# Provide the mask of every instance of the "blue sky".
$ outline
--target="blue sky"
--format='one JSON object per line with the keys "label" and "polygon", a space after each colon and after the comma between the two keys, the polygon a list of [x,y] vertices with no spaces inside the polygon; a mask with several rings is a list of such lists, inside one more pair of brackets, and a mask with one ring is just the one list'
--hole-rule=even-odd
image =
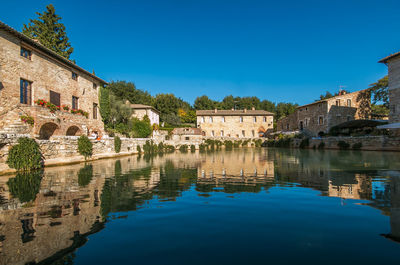
{"label": "blue sky", "polygon": [[387,73],[386,65],[376,63],[379,59],[400,50],[400,4],[398,0],[382,0],[378,1],[364,0],[332,0],[230,1],[207,0],[197,1],[117,1],[46,1],[2,1],[0,12],[0,20],[18,30],[32,18],[36,18],[35,12],[42,12],[48,3],[52,2],[67,28],[68,35],[75,50],[72,57],[81,66],[90,71],[94,69],[97,75],[106,80],[125,80],[134,82],[138,88],[146,90],[154,95],[158,93],[172,93],[192,103],[197,96],[205,94],[217,101],[230,94],[237,96],[256,96],[276,102],[284,101],[305,104],[315,99],[327,90],[334,92],[342,85],[351,91],[362,89]]}

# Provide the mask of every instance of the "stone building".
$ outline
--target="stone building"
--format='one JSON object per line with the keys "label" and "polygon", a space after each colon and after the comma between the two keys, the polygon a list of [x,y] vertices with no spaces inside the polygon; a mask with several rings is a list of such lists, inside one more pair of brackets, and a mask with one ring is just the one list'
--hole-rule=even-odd
{"label": "stone building", "polygon": [[155,124],[159,125],[159,120],[160,112],[153,107],[151,106],[140,104],[130,104],[131,107],[134,112],[132,116],[142,120],[145,115],[146,115],[149,117],[151,126],[152,125]]}
{"label": "stone building", "polygon": [[388,127],[395,128],[400,128],[400,52],[397,52],[378,61],[387,65],[388,67],[388,74],[389,96],[389,106],[390,110],[389,119],[390,123],[393,123]]}
{"label": "stone building", "polygon": [[186,141],[190,144],[191,143],[195,140],[201,140],[202,138],[202,130],[199,128],[192,128],[186,127],[188,128],[174,128],[172,131],[172,140],[175,141],[181,142]]}
{"label": "stone building", "polygon": [[197,121],[197,125],[203,132],[203,136],[209,137],[224,138],[226,137],[231,138],[257,138],[272,130],[273,128],[273,113],[262,110],[255,110],[254,108],[251,110],[208,110],[200,110],[196,111]]}
{"label": "stone building", "polygon": [[338,95],[327,99],[321,100],[305,105],[298,107],[295,112],[284,118],[280,119],[277,123],[277,131],[285,132],[296,131],[303,131],[308,134],[315,135],[328,132],[330,128],[344,122],[359,119],[369,119],[371,110],[370,101],[370,94],[368,90],[362,90],[351,93],[346,93],[345,91],[341,91]]}
{"label": "stone building", "polygon": [[86,134],[91,135],[95,134],[101,136],[104,132],[104,126],[100,116],[98,95],[99,87],[105,85],[105,81],[83,69],[70,61],[3,23],[0,23],[0,131],[8,133],[26,133],[41,139],[47,139],[54,135],[77,135]]}

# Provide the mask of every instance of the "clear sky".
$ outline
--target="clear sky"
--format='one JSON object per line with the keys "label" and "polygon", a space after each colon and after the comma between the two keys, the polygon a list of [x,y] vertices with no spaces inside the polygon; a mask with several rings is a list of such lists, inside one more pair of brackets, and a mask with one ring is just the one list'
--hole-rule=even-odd
{"label": "clear sky", "polygon": [[35,12],[43,12],[47,3],[53,3],[67,29],[68,36],[75,50],[71,57],[81,66],[89,71],[95,70],[96,74],[107,81],[125,80],[134,82],[139,89],[144,89],[155,95],[159,93],[172,93],[192,103],[196,97],[205,94],[217,101],[230,94],[237,96],[256,96],[276,102],[284,101],[305,104],[315,99],[327,90],[334,92],[342,85],[351,91],[362,89],[387,73],[386,65],[376,63],[379,59],[400,50],[400,0],[318,0],[230,1],[206,0],[192,1],[188,0],[132,1],[89,1],[1,0],[0,20],[18,30],[32,18],[36,18]]}

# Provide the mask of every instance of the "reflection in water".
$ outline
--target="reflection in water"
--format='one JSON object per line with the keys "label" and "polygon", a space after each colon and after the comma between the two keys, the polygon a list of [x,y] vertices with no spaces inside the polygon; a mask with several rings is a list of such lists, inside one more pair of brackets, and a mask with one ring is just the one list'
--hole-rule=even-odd
{"label": "reflection in water", "polygon": [[[317,151],[307,150],[242,149],[237,151],[220,151],[209,153],[166,154],[162,156],[130,157],[97,161],[90,164],[48,168],[44,171],[0,177],[0,264],[24,264],[32,262],[71,264],[80,256],[75,251],[88,241],[88,236],[95,233],[101,234],[108,222],[116,222],[130,212],[137,211],[138,218],[142,212],[136,210],[152,208],[151,203],[157,200],[163,207],[178,205],[178,201],[194,202],[205,199],[207,203],[218,201],[225,203],[218,195],[227,194],[238,205],[245,202],[240,202],[239,194],[267,194],[265,198],[273,198],[286,190],[294,192],[310,189],[318,192],[309,196],[315,204],[313,207],[318,208],[318,203],[326,203],[322,198],[331,197],[340,199],[340,205],[353,204],[351,200],[363,200],[360,206],[379,210],[379,216],[390,216],[390,228],[381,227],[379,238],[386,238],[400,242],[400,176],[395,176],[400,166],[399,155],[390,153]],[[328,204],[324,206],[340,214],[342,209]],[[188,217],[195,208],[188,206],[184,215]],[[152,224],[142,229],[155,229]],[[188,198],[185,194],[198,194]],[[282,235],[283,240],[290,235]],[[220,205],[219,212],[225,209]],[[321,209],[321,214],[327,209]],[[175,209],[170,209],[172,215]],[[308,218],[304,215],[298,218]]]}

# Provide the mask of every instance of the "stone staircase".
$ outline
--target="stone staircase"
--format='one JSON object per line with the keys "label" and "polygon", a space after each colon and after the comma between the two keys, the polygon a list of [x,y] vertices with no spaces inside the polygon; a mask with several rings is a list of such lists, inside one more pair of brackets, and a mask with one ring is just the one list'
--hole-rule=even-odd
{"label": "stone staircase", "polygon": [[7,134],[26,134],[30,132],[30,130],[29,125],[26,124],[21,121],[17,121],[17,122],[12,123],[14,124],[7,125],[2,129],[0,129],[0,133]]}

